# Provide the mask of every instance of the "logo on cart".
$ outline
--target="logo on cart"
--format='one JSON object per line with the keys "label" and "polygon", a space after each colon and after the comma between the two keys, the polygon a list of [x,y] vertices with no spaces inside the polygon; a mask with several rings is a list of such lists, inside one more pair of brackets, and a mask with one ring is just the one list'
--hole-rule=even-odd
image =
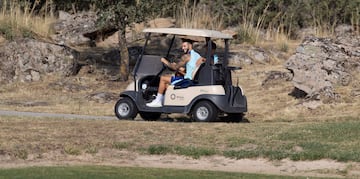
{"label": "logo on cart", "polygon": [[176,99],[176,95],[175,94],[171,94],[170,97],[171,100],[175,100]]}

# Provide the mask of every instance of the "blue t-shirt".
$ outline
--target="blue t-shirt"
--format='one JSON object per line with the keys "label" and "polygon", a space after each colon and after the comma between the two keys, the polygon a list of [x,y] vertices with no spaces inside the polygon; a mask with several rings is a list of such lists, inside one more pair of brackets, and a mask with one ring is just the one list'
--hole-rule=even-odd
{"label": "blue t-shirt", "polygon": [[196,51],[192,50],[190,52],[190,58],[189,62],[186,63],[186,73],[184,77],[184,79],[188,79],[192,80],[192,74],[196,67],[196,63],[199,58],[201,57]]}
{"label": "blue t-shirt", "polygon": [[215,53],[213,56],[214,60],[214,64],[218,63],[219,61],[218,57]]}

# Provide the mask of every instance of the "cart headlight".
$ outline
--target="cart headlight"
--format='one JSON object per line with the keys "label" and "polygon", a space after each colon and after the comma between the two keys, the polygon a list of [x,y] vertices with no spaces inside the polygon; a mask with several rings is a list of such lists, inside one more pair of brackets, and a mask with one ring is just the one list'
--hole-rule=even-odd
{"label": "cart headlight", "polygon": [[148,85],[145,83],[143,83],[141,87],[144,91],[146,89]]}

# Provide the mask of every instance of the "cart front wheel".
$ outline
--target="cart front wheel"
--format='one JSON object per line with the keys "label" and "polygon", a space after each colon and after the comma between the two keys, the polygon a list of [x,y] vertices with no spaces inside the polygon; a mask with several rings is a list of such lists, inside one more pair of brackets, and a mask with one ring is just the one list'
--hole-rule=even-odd
{"label": "cart front wheel", "polygon": [[118,100],[115,106],[115,113],[118,119],[134,119],[136,116],[138,112],[138,110],[132,99],[128,98],[129,97],[125,97],[119,100]]}

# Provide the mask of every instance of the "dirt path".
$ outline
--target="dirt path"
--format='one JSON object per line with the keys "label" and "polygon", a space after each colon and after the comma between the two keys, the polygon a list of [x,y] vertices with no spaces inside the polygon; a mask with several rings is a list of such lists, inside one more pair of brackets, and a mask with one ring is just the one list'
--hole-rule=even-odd
{"label": "dirt path", "polygon": [[96,119],[109,120],[114,120],[118,119],[116,117],[104,116],[92,116],[84,115],[68,114],[50,113],[29,112],[12,111],[4,110],[0,110],[0,116],[15,116],[34,117],[47,117],[56,118],[75,119],[87,119],[92,120]]}
{"label": "dirt path", "polygon": [[0,168],[13,168],[35,166],[65,166],[88,165],[114,166],[137,167],[160,168],[186,169],[195,170],[223,171],[230,172],[252,173],[293,176],[318,177],[335,178],[360,178],[360,163],[343,163],[330,160],[306,161],[291,161],[287,159],[279,161],[271,161],[264,159],[246,159],[236,160],[227,158],[220,156],[203,157],[199,159],[194,159],[182,156],[170,155],[142,155],[121,151],[115,151],[101,150],[98,154],[94,155],[87,154],[76,156],[64,156],[60,151],[49,153],[44,155],[44,158],[40,159],[30,158],[26,160],[9,161],[4,158],[0,158]]}

